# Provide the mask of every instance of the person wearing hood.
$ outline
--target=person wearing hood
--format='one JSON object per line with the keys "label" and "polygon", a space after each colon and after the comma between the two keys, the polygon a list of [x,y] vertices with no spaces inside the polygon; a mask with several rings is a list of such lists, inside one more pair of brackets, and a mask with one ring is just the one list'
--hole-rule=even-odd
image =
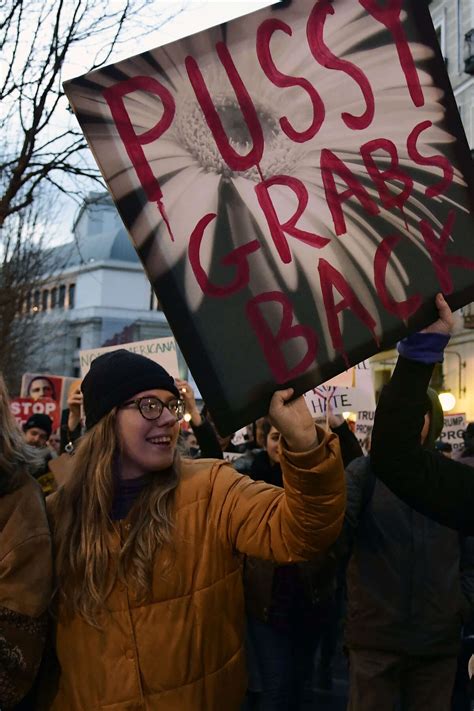
{"label": "person wearing hood", "polygon": [[[376,711],[387,709],[445,711],[449,708],[456,671],[462,624],[471,617],[474,603],[474,544],[451,530],[416,512],[391,492],[372,470],[370,456],[355,459],[346,470],[348,501],[343,533],[336,547],[350,555],[347,570],[347,595],[348,601],[345,643],[349,653],[350,674],[349,711]],[[435,456],[435,443],[443,428],[443,413],[436,391],[428,389],[424,404],[424,416],[418,436],[423,449]]]}

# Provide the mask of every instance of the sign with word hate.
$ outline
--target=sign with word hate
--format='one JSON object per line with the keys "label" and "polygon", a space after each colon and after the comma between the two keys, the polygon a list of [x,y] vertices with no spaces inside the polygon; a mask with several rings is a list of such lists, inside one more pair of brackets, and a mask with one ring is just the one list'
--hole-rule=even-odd
{"label": "sign with word hate", "polygon": [[99,356],[105,353],[121,349],[125,349],[131,352],[147,357],[161,365],[173,378],[179,378],[178,361],[177,357],[176,342],[171,336],[166,338],[152,339],[93,349],[83,350],[79,353],[81,373],[82,377],[86,375],[90,368],[92,361]]}
{"label": "sign with word hate", "polygon": [[369,393],[355,388],[333,387],[323,385],[306,392],[304,396],[309,409],[313,417],[318,418],[326,415],[328,411],[334,414],[341,414],[345,412],[357,412],[372,405],[373,396]]}
{"label": "sign with word hate", "polygon": [[298,0],[262,10],[95,71],[64,84],[66,92],[194,378],[222,434],[230,433],[266,412],[274,389],[291,385],[297,394],[303,393],[435,319],[434,295],[443,290],[454,310],[474,299],[473,178],[470,154],[426,2],[418,0]]}

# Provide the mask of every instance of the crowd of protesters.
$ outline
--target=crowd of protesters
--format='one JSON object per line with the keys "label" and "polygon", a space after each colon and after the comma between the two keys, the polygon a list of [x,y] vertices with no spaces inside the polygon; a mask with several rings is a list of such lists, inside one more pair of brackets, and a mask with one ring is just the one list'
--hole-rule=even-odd
{"label": "crowd of protesters", "polygon": [[428,388],[434,364],[441,361],[453,326],[451,310],[441,295],[437,296],[439,319],[425,331],[410,336],[399,344],[399,358],[390,383],[384,388],[377,407],[370,456],[364,454],[344,418],[330,413],[323,425],[314,422],[302,397],[294,398],[292,389],[275,390],[267,416],[249,427],[241,445],[220,436],[206,408],[200,410],[189,382],[173,379],[158,363],[122,349],[97,357],[80,386],[71,390],[59,433],[53,433],[50,417],[34,414],[20,430],[11,414],[4,381],[0,381],[0,709],[151,711],[293,710],[317,707],[311,688],[332,689],[332,660],[342,627],[349,674],[350,711],[469,711],[469,632],[474,613],[474,438],[472,425],[465,432],[465,448],[457,458],[438,444],[444,418],[436,393]]}

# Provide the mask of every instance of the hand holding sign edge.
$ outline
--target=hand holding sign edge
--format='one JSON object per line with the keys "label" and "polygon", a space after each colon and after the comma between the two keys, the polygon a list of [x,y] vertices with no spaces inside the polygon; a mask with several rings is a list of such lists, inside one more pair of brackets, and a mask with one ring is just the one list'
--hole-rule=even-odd
{"label": "hand holding sign edge", "polygon": [[318,439],[313,420],[303,396],[293,399],[294,389],[289,388],[284,390],[279,390],[274,393],[270,402],[269,417],[273,425],[280,433],[285,440],[290,450],[294,452],[302,452],[310,450],[318,444]]}
{"label": "hand holding sign edge", "polygon": [[439,318],[432,324],[421,331],[423,333],[437,333],[449,336],[454,332],[454,317],[451,309],[444,297],[442,293],[438,293],[435,299],[435,303],[438,310]]}

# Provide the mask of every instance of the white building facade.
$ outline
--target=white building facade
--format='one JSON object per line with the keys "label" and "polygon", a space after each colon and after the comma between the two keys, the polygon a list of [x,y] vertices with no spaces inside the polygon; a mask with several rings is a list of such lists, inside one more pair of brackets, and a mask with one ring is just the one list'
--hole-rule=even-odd
{"label": "white building facade", "polygon": [[106,194],[93,193],[80,210],[73,227],[73,241],[51,250],[51,261],[57,268],[30,294],[25,305],[26,310],[35,314],[38,332],[43,334],[40,347],[36,348],[27,365],[27,370],[75,376],[79,375],[79,351],[101,346],[166,336],[171,334],[167,321],[158,304],[139,260],[110,197]]}
{"label": "white building facade", "polygon": [[455,97],[470,147],[474,149],[474,0],[430,0],[429,5],[433,23],[437,32],[441,50],[444,57]]}

